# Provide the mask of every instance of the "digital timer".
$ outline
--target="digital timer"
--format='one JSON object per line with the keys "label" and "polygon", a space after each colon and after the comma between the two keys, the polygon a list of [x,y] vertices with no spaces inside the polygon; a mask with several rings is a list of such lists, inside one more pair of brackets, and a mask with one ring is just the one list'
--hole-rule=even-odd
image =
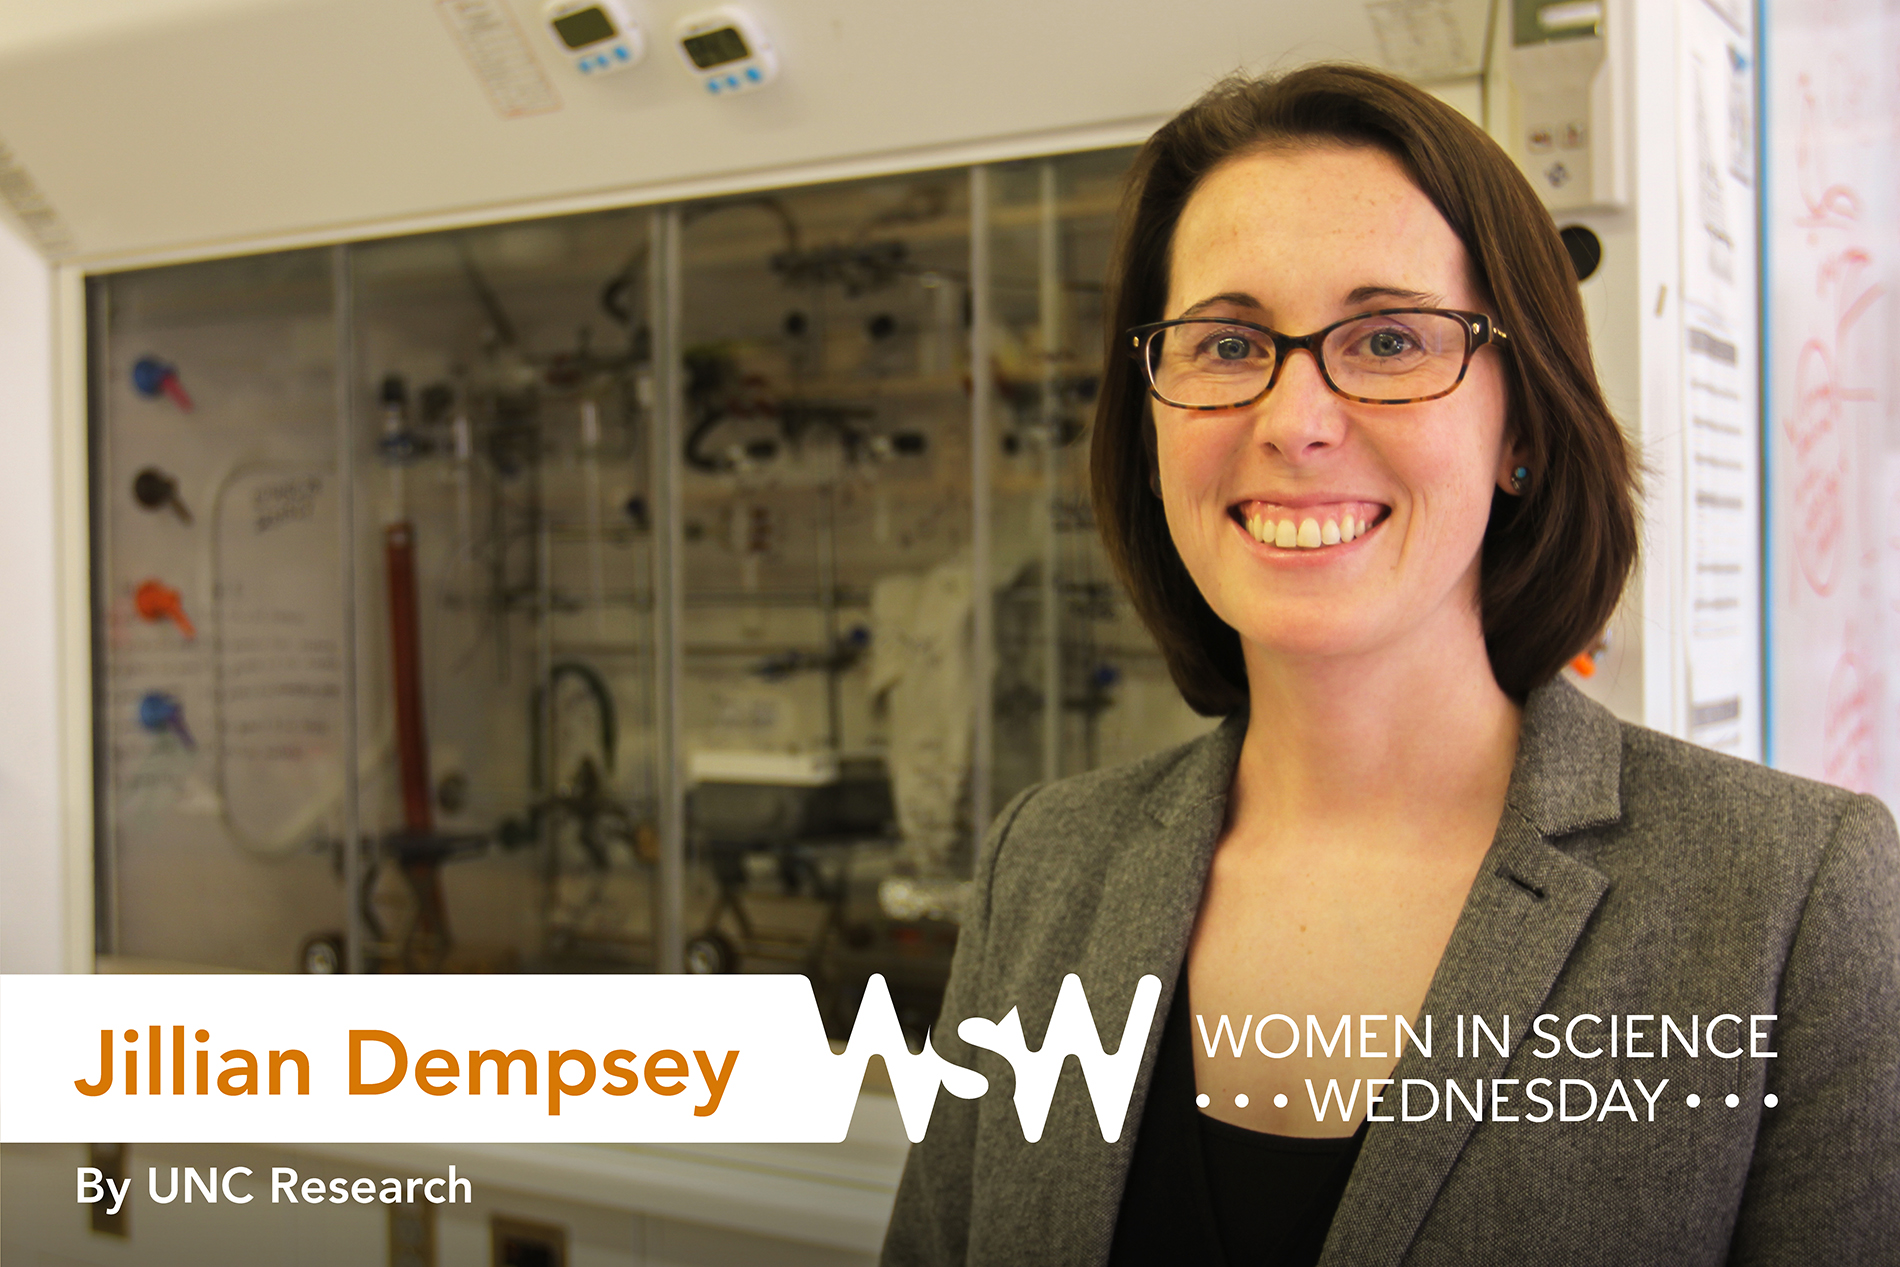
{"label": "digital timer", "polygon": [[723,95],[753,90],[771,82],[778,70],[777,56],[756,22],[736,6],[722,6],[690,15],[675,24],[674,35],[682,57],[710,95]]}
{"label": "digital timer", "polygon": [[556,43],[581,73],[591,75],[607,74],[630,68],[641,60],[645,52],[645,39],[640,27],[631,18],[620,0],[549,0],[543,9],[543,16]]}

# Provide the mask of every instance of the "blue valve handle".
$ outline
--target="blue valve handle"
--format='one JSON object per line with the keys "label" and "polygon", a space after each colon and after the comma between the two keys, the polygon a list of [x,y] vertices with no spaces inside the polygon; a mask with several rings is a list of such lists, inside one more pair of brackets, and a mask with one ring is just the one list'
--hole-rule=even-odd
{"label": "blue valve handle", "polygon": [[145,356],[136,361],[132,368],[132,380],[136,391],[145,398],[155,399],[162,395],[167,397],[184,412],[192,411],[193,403],[180,380],[175,366],[155,356]]}
{"label": "blue valve handle", "polygon": [[132,369],[132,378],[135,389],[144,397],[155,398],[163,393],[166,380],[177,377],[175,367],[159,358],[147,356],[137,360]]}
{"label": "blue valve handle", "polygon": [[184,722],[182,703],[174,696],[164,691],[153,691],[145,694],[139,701],[139,724],[145,731],[156,734],[175,734],[188,749],[195,749],[195,742]]}

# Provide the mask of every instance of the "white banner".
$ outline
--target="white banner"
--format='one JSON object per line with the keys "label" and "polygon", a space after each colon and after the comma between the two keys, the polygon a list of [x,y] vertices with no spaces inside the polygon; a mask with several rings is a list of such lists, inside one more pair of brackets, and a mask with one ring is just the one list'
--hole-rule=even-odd
{"label": "white banner", "polygon": [[[882,977],[872,977],[845,1053],[833,1055],[807,978],[790,976],[0,976],[0,1142],[799,1142],[840,1142],[847,1134],[869,1056],[883,1056],[910,1139],[921,1139],[940,1086],[967,1100],[986,1092],[984,1076],[941,1059],[931,1046],[909,1052]],[[1106,1055],[1078,978],[1066,978],[1039,1051],[1028,1051],[1014,1010],[999,1023],[972,1017],[959,1027],[963,1038],[1004,1054],[1017,1072],[1016,1104],[1031,1139],[1039,1137],[1064,1057],[1079,1056],[1105,1139],[1119,1135],[1159,996],[1159,980],[1142,978],[1114,1055]]]}

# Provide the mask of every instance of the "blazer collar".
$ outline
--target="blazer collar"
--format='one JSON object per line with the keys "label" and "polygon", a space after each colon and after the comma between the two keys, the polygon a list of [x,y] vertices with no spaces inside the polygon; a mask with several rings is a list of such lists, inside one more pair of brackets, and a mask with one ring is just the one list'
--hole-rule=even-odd
{"label": "blazer collar", "polygon": [[1188,747],[1182,759],[1157,780],[1142,803],[1149,816],[1164,827],[1202,818],[1217,805],[1224,821],[1225,803],[1230,791],[1247,728],[1247,715],[1244,711],[1227,717],[1216,729]]}
{"label": "blazer collar", "polygon": [[1518,751],[1506,803],[1543,835],[1553,837],[1620,819],[1621,725],[1614,715],[1559,677],[1530,694],[1522,716]]}
{"label": "blazer collar", "polygon": [[[1519,1041],[1548,994],[1609,884],[1605,876],[1552,842],[1570,833],[1616,821],[1620,817],[1621,729],[1616,717],[1560,679],[1532,692],[1524,709],[1517,757],[1498,831],[1473,883],[1422,1007],[1438,1035],[1450,1037],[1459,1015],[1510,1016]],[[1458,1120],[1373,1125],[1369,1130],[1320,1262],[1323,1266],[1398,1263],[1403,1259],[1474,1126],[1460,1114]],[[1425,1060],[1409,1048],[1391,1076],[1437,1081],[1453,1075],[1463,1083],[1502,1076],[1509,1060],[1492,1052],[1483,1058]]]}

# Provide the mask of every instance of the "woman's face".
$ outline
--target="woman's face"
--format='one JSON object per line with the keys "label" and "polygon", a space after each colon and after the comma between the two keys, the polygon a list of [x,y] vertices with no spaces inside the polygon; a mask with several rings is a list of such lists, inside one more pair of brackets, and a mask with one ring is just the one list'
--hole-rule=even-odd
{"label": "woman's face", "polygon": [[[1494,348],[1475,354],[1460,387],[1438,400],[1398,406],[1356,404],[1329,391],[1310,353],[1292,352],[1271,392],[1250,407],[1192,412],[1153,401],[1159,484],[1174,544],[1212,610],[1240,633],[1250,652],[1294,657],[1360,655],[1414,639],[1477,636],[1479,554],[1494,488],[1506,487],[1516,457],[1506,437],[1504,386]],[[1329,145],[1238,157],[1211,172],[1184,209],[1172,245],[1166,316],[1247,320],[1297,337],[1352,315],[1381,308],[1438,307],[1484,312],[1462,243],[1392,158],[1373,148]]]}

